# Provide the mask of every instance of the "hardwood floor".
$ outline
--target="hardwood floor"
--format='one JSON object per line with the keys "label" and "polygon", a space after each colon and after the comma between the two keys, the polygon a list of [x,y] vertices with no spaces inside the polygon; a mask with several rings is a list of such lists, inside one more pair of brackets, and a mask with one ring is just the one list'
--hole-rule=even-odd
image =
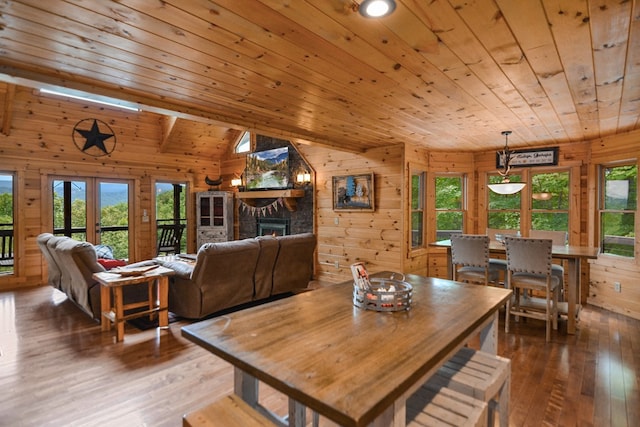
{"label": "hardwood floor", "polygon": [[[143,331],[127,326],[124,342],[115,343],[114,333],[102,333],[99,326],[51,286],[33,289],[0,293],[0,426],[157,426],[180,427],[182,414],[232,391],[232,370],[231,366],[182,338],[179,329],[188,322],[174,322],[168,330],[151,330]],[[505,335],[500,327],[499,353],[512,359],[512,376],[510,424],[514,426],[637,426],[640,421],[640,389],[637,377],[640,370],[640,321],[593,307],[583,308],[579,332],[573,336],[565,335],[566,325],[561,321],[559,332],[553,334],[551,343],[545,344],[544,323],[533,320],[513,325],[512,333]],[[265,387],[261,394],[264,403],[282,413],[286,410],[286,400],[278,393]]]}

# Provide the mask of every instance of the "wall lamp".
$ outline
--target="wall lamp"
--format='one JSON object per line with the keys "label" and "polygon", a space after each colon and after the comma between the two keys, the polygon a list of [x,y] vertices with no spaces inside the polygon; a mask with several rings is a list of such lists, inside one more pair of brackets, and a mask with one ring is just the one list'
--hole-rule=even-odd
{"label": "wall lamp", "polygon": [[511,183],[508,175],[511,168],[510,164],[512,153],[508,148],[508,137],[513,131],[501,131],[502,135],[505,135],[505,149],[497,154],[502,157],[503,165],[503,170],[498,171],[499,175],[502,176],[502,182],[488,185],[489,189],[497,194],[508,195],[517,193],[525,187],[526,183]]}
{"label": "wall lamp", "polygon": [[307,184],[311,182],[311,173],[306,170],[299,170],[296,175],[296,182],[299,184]]}
{"label": "wall lamp", "polygon": [[394,0],[364,0],[359,4],[358,9],[359,13],[364,17],[369,18],[379,18],[387,16],[391,14],[396,8],[396,4]]}

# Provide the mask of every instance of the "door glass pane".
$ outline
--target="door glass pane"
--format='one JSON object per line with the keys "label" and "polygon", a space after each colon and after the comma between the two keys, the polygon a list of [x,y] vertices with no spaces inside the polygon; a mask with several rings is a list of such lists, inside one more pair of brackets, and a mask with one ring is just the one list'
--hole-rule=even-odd
{"label": "door glass pane", "polygon": [[13,192],[13,175],[9,174],[0,174],[0,265],[0,274],[12,274],[14,266],[14,230],[13,201],[14,197]]}
{"label": "door glass pane", "polygon": [[186,234],[184,231],[186,227],[186,184],[156,182],[156,226],[158,243],[160,242],[163,231],[168,230],[173,230],[173,236],[179,236],[179,252],[186,252]]}
{"label": "door glass pane", "polygon": [[128,225],[129,217],[129,187],[127,183],[111,182],[99,182],[99,217],[99,243],[110,246],[113,250],[114,258],[119,259],[129,258],[129,229]]}
{"label": "door glass pane", "polygon": [[53,220],[54,234],[59,235],[65,235],[77,240],[84,241],[87,239],[86,231],[87,227],[87,184],[83,181],[76,181],[54,180],[52,184],[53,212]]}

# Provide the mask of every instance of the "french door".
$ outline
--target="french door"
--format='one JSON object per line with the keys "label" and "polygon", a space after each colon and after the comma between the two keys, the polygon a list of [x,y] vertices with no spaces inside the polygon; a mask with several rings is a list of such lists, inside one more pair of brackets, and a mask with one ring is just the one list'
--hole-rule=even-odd
{"label": "french door", "polygon": [[91,243],[111,246],[115,259],[130,258],[130,248],[132,248],[132,231],[129,224],[133,224],[130,206],[132,206],[132,182],[128,180],[84,177],[52,177],[51,182],[53,209],[53,233],[57,235],[64,235],[79,240],[85,240]]}

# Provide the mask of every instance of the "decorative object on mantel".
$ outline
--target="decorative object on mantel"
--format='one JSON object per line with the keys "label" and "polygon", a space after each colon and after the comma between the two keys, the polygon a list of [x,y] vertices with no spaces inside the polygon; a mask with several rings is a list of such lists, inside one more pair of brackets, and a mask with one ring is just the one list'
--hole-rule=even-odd
{"label": "decorative object on mantel", "polygon": [[205,183],[210,186],[210,190],[218,190],[220,185],[223,181],[223,177],[220,177],[216,180],[214,180],[210,179],[207,174],[207,176],[205,176]]}
{"label": "decorative object on mantel", "polygon": [[333,208],[334,210],[355,211],[374,211],[374,173],[342,176],[334,176],[332,180]]}
{"label": "decorative object on mantel", "polygon": [[401,281],[394,278],[396,273],[392,273],[389,278],[384,278],[376,277],[370,278],[363,263],[359,262],[350,266],[354,280],[353,303],[356,307],[368,310],[384,312],[402,311],[409,310],[411,305],[412,291],[412,286],[408,283],[404,281],[404,275],[400,274],[402,277]]}
{"label": "decorative object on mantel", "polygon": [[271,203],[267,205],[260,207],[253,206],[240,199],[239,200],[240,207],[242,211],[246,211],[253,216],[262,217],[266,216],[267,214],[271,215],[273,212],[277,212],[284,204],[283,198],[281,196]]}
{"label": "decorative object on mantel", "polygon": [[[108,155],[114,151],[116,146],[116,139],[115,134],[108,124],[98,119],[91,118],[80,120],[73,128],[72,136],[74,143],[79,150],[86,154],[96,157]],[[86,140],[83,142],[79,142],[76,137],[78,133]],[[100,128],[108,130],[111,133],[105,133],[101,132]]]}
{"label": "decorative object on mantel", "polygon": [[301,189],[285,189],[283,190],[246,191],[240,191],[236,193],[236,198],[250,207],[255,207],[255,203],[251,202],[243,202],[247,199],[272,199],[281,198],[285,206],[289,211],[293,212],[297,210],[297,199],[305,196],[305,190]]}
{"label": "decorative object on mantel", "polygon": [[502,158],[503,170],[498,170],[499,175],[503,177],[501,183],[489,184],[488,186],[490,190],[496,193],[505,195],[514,194],[520,191],[525,187],[526,183],[510,183],[509,174],[511,167],[511,159],[512,153],[508,148],[508,137],[513,131],[502,131],[502,135],[505,135],[505,149],[497,154]]}

